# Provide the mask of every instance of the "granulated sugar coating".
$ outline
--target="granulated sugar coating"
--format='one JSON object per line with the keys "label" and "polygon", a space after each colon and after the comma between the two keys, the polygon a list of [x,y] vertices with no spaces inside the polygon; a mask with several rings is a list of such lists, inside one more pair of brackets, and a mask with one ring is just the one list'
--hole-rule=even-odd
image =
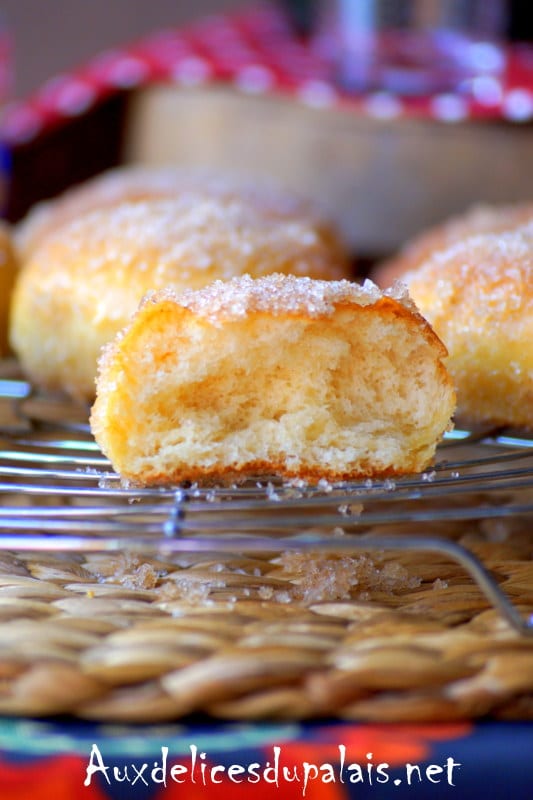
{"label": "granulated sugar coating", "polygon": [[291,315],[305,315],[311,317],[332,316],[337,306],[347,304],[370,305],[385,297],[389,297],[400,302],[406,309],[415,309],[405,286],[398,282],[390,289],[383,292],[371,281],[367,280],[362,286],[348,281],[322,281],[277,274],[254,280],[248,275],[229,281],[217,281],[198,291],[187,291],[179,295],[169,288],[156,294],[151,293],[145,298],[144,303],[167,301],[173,302],[212,322],[242,318],[250,314],[266,312],[274,316]]}
{"label": "granulated sugar coating", "polygon": [[101,349],[125,326],[146,292],[171,287],[177,292],[200,288],[215,280],[248,274],[258,277],[277,272],[330,280],[349,276],[349,264],[334,233],[323,221],[295,209],[285,214],[236,194],[215,196],[192,189],[176,197],[128,202],[91,211],[44,237],[24,266],[13,299],[11,342],[27,374],[37,383],[51,389],[62,389],[77,397],[93,399],[97,360]]}
{"label": "granulated sugar coating", "polygon": [[498,424],[533,427],[533,224],[506,233],[480,235],[455,244],[437,254],[423,266],[405,276],[413,297],[446,345],[450,355],[448,365],[458,391],[458,415],[468,422],[489,422]]}
{"label": "granulated sugar coating", "polygon": [[394,280],[402,277],[406,272],[416,269],[441,250],[447,250],[456,243],[479,234],[498,234],[513,230],[528,223],[533,220],[533,203],[522,203],[513,205],[497,206],[475,206],[465,212],[423,232],[405,244],[397,256],[380,265],[374,272],[376,282],[381,286],[388,286]]}
{"label": "granulated sugar coating", "polygon": [[163,167],[130,166],[110,170],[68,190],[58,197],[38,204],[16,228],[17,245],[22,257],[25,261],[44,238],[52,232],[91,211],[112,207],[127,202],[171,198],[180,198],[185,204],[194,205],[201,199],[215,198],[219,201],[241,200],[266,216],[280,219],[313,220],[323,235],[328,235],[333,241],[334,233],[314,206],[307,200],[294,195],[273,182],[244,176],[222,173],[209,169],[167,166]]}
{"label": "granulated sugar coating", "polygon": [[208,272],[210,278],[229,278],[247,272],[257,275],[280,271],[290,263],[295,274],[334,278],[346,274],[340,258],[332,258],[319,231],[313,227],[313,222],[301,216],[290,215],[286,218],[263,213],[262,209],[236,198],[211,198],[195,192],[189,192],[178,197],[125,203],[109,208],[92,211],[61,229],[54,237],[57,251],[83,255],[85,270],[92,274],[108,268],[110,260],[119,271],[134,265],[140,271],[151,271],[155,287],[167,285],[159,277],[170,278],[168,271],[179,265],[179,272],[175,277],[185,286],[198,287],[204,285],[203,271]]}
{"label": "granulated sugar coating", "polygon": [[275,274],[256,280],[246,276],[180,295],[166,289],[147,298],[127,328],[103,354],[90,424],[97,441],[121,477],[142,485],[174,484],[182,481],[225,482],[255,476],[303,479],[313,484],[363,477],[390,478],[426,468],[444,431],[449,427],[455,395],[443,363],[446,349],[414,307],[400,284],[385,294],[370,282],[361,287],[346,281],[326,282]]}

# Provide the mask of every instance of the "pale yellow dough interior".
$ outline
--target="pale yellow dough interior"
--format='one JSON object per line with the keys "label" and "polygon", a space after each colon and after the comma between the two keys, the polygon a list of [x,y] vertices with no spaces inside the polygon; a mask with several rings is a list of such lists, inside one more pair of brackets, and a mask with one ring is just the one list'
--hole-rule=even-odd
{"label": "pale yellow dough interior", "polygon": [[140,334],[128,357],[120,388],[114,399],[114,461],[127,464],[129,474],[155,475],[173,471],[181,463],[193,463],[204,469],[222,468],[237,470],[247,463],[283,461],[289,470],[320,463],[326,472],[348,472],[369,460],[383,470],[405,463],[405,452],[411,453],[414,470],[427,461],[442,426],[440,403],[450,404],[445,393],[449,391],[438,374],[442,367],[423,335],[401,321],[362,309],[339,311],[333,319],[275,318],[259,314],[254,319],[238,320],[222,326],[191,318],[172,339],[163,313],[159,324]]}

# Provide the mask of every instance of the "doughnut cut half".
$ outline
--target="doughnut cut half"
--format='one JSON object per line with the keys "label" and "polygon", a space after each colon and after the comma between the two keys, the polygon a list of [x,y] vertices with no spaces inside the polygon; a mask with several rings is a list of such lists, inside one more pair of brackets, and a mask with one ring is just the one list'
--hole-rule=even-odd
{"label": "doughnut cut half", "polygon": [[362,287],[347,281],[332,282],[278,275],[254,280],[246,276],[180,295],[166,290],[147,296],[128,327],[102,354],[91,423],[96,440],[121,477],[142,485],[269,475],[313,481],[401,475],[422,470],[428,465],[454,411],[455,394],[443,361],[446,349],[401,289],[382,294],[370,281]]}

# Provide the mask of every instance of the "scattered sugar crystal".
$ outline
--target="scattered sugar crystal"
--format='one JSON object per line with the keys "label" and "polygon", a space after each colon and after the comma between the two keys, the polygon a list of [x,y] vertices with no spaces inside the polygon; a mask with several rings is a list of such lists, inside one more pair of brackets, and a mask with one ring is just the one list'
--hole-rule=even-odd
{"label": "scattered sugar crystal", "polygon": [[277,602],[283,604],[287,604],[291,603],[292,599],[292,594],[287,591],[279,591],[275,593],[274,597]]}
{"label": "scattered sugar crystal", "polygon": [[[109,473],[104,473],[98,481],[98,487],[102,489],[112,489],[116,488],[116,475]],[[129,489],[131,484],[125,485],[121,482],[122,488]]]}
{"label": "scattered sugar crystal", "polygon": [[279,495],[278,495],[274,486],[271,482],[268,482],[266,488],[266,492],[268,500],[274,502],[279,502],[281,499]]}
{"label": "scattered sugar crystal", "polygon": [[207,602],[212,587],[206,582],[191,581],[184,577],[184,578],[172,583],[168,582],[163,586],[162,599],[173,600],[177,598],[182,599],[194,604]]}
{"label": "scattered sugar crystal", "polygon": [[181,574],[171,580],[167,580],[160,588],[158,593],[161,601],[173,601],[177,599],[182,599],[193,604],[206,604],[210,599],[210,595],[213,590],[226,588],[226,584],[224,580],[220,579],[200,580],[193,574],[189,574],[186,569]]}
{"label": "scattered sugar crystal", "polygon": [[343,504],[338,507],[338,511],[344,516],[352,516],[360,514],[364,507],[360,504]]}
{"label": "scattered sugar crystal", "polygon": [[307,482],[303,479],[299,478],[295,478],[288,481],[289,485],[293,488],[299,489],[303,489],[307,488]]}
{"label": "scattered sugar crystal", "polygon": [[381,566],[371,558],[364,555],[356,558],[351,556],[325,556],[313,553],[285,552],[278,558],[283,571],[294,584],[294,599],[305,604],[329,601],[345,600],[351,598],[356,588],[361,592],[379,591],[394,595],[396,592],[417,587],[422,582],[419,578],[410,575],[406,568],[394,562],[387,562]]}
{"label": "scattered sugar crystal", "polygon": [[93,467],[87,466],[85,467],[80,467],[75,469],[75,472],[83,473],[91,475],[100,475],[99,470]]}
{"label": "scattered sugar crystal", "polygon": [[154,589],[157,585],[161,576],[161,572],[155,569],[154,566],[146,562],[141,562],[138,557],[130,555],[122,555],[115,564],[114,572],[106,578],[106,582],[117,582],[131,589],[142,589],[147,590]]}

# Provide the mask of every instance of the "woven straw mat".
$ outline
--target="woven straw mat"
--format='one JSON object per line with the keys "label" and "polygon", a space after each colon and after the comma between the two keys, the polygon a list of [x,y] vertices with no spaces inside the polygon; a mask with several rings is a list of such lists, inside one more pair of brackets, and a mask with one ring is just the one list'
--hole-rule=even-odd
{"label": "woven straw mat", "polygon": [[[408,551],[345,554],[265,552],[254,556],[193,554],[175,555],[161,560],[124,553],[102,554],[0,553],[0,714],[47,715],[66,713],[95,720],[152,722],[177,719],[197,712],[221,719],[301,719],[325,716],[368,721],[440,721],[489,716],[501,719],[533,719],[533,641],[516,633],[492,607],[462,567],[442,555]],[[533,613],[533,545],[530,521],[515,519],[425,524],[423,534],[446,535],[478,554],[522,614]],[[386,535],[406,533],[406,524],[381,529]]]}

